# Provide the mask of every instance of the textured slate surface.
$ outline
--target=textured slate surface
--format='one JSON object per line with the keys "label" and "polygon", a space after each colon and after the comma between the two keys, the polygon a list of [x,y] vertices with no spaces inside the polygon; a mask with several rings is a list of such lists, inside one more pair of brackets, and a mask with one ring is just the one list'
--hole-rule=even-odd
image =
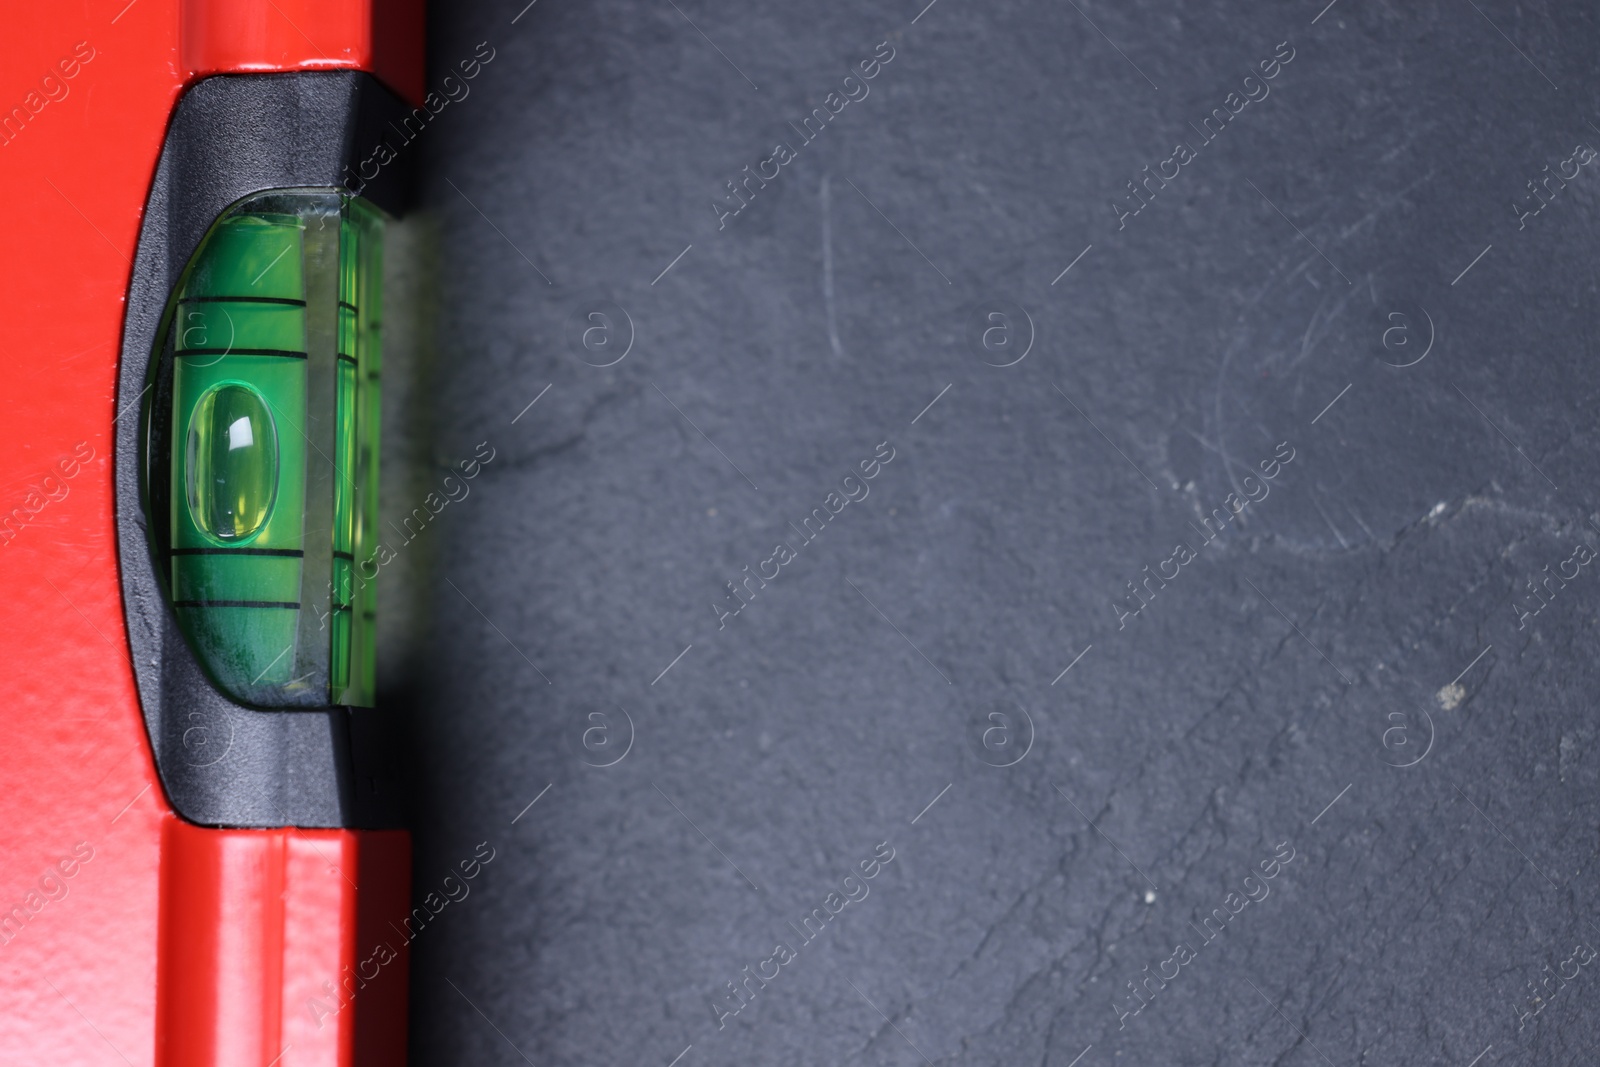
{"label": "textured slate surface", "polygon": [[[1600,177],[1575,146],[1596,144],[1595,16],[1566,5],[1491,2],[1226,4],[981,2],[778,4],[586,2],[514,2],[435,11],[432,82],[486,40],[495,56],[417,142],[441,266],[432,453],[448,464],[487,439],[496,455],[431,537],[426,646],[389,683],[411,706],[418,786],[418,899],[485,841],[495,857],[415,940],[412,1026],[416,1064],[1285,1064],[1586,1062],[1600,1039],[1599,945],[1595,693],[1596,546],[1594,239]],[[808,145],[796,125],[884,41],[894,56]],[[885,441],[895,457],[808,543],[793,529]],[[713,202],[780,142],[795,155],[721,230]],[[782,541],[795,555],[736,617],[726,583],[765,568]],[[1578,171],[1537,215],[1527,181]],[[1134,215],[1126,183],[1177,168]],[[869,881],[843,881],[885,841],[895,857]],[[778,970],[735,1014],[727,983]],[[795,927],[856,895],[807,942]],[[1269,82],[1244,81],[1260,62],[1293,51]],[[1209,141],[1198,128],[1215,107],[1230,121]]]}

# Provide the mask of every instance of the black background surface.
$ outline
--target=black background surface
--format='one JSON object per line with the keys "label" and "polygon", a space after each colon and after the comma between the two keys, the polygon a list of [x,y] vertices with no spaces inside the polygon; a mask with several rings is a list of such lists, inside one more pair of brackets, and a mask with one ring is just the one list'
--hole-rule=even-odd
{"label": "black background surface", "polygon": [[[437,367],[428,401],[440,469],[487,439],[496,456],[442,523],[426,597],[428,642],[388,684],[414,722],[419,901],[484,840],[496,858],[414,941],[411,1024],[415,1064],[1140,1064],[1582,1063],[1600,1040],[1600,978],[1574,947],[1600,944],[1593,647],[1600,578],[1590,564],[1525,619],[1516,604],[1596,533],[1594,237],[1600,178],[1590,164],[1536,216],[1527,185],[1599,138],[1595,14],[1579,5],[1341,0],[1264,5],[963,0],[790,4],[538,0],[515,2],[435,7],[430,84],[487,41],[495,57],[417,141],[422,203],[438,221]],[[1286,42],[1295,58],[1121,230],[1112,204]],[[810,145],[790,129],[886,40],[895,57]],[[895,859],[809,944],[792,929],[883,841]],[[791,530],[884,441],[895,457],[811,544]],[[798,157],[719,230],[713,198],[782,140]],[[1220,537],[1205,545],[1195,529],[1286,442],[1294,457]],[[797,956],[720,1030],[712,1003],[778,942]],[[1286,841],[1295,858],[1207,944],[1195,929]],[[798,557],[719,630],[716,605],[783,540]],[[1197,557],[1119,628],[1117,604],[1182,541]],[[1127,984],[1158,971],[1180,941],[1195,955],[1137,1016]],[[972,322],[1007,313],[1010,348],[985,348]]]}

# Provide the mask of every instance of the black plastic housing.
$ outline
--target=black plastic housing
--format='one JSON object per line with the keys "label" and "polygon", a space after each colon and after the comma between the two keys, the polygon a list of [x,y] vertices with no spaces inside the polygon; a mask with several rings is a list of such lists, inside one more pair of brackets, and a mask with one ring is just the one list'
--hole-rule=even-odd
{"label": "black plastic housing", "polygon": [[195,83],[178,100],[156,170],[134,260],[122,340],[115,433],[115,492],[123,600],[135,678],[157,768],[171,806],[183,817],[202,826],[383,828],[400,825],[401,797],[395,732],[381,709],[260,710],[236,703],[213,686],[191,651],[165,598],[152,553],[141,495],[141,406],[150,378],[158,331],[169,296],[208,227],[232,202],[265,189],[342,186],[398,216],[406,201],[403,169],[396,160],[363,183],[358,167],[392,131],[389,122],[410,109],[372,77],[358,71],[216,76]]}

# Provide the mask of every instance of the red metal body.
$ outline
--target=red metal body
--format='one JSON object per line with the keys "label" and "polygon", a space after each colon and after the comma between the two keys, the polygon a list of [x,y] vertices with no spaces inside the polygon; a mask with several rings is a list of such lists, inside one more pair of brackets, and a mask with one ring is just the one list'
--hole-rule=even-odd
{"label": "red metal body", "polygon": [[[119,593],[110,450],[114,405],[118,349],[132,255],[169,114],[184,85],[202,74],[339,68],[369,70],[413,102],[422,96],[422,0],[93,0],[85,5],[11,5],[0,41],[0,256],[8,309],[0,319],[0,662],[5,666],[0,788],[0,1064],[19,1065],[133,1064],[137,1067],[399,1064],[404,1060],[405,947],[387,926],[404,918],[409,898],[409,843],[403,832],[203,830],[178,820],[163,797],[134,685]],[[350,1003],[343,987],[382,941],[396,952]]]}
{"label": "red metal body", "polygon": [[[409,840],[404,832],[282,830],[218,832],[171,819],[163,826],[158,1024],[159,1062],[175,1066],[276,1063],[277,1067],[404,1063],[406,968],[401,930],[409,905]],[[214,917],[212,922],[194,923],[194,916]]]}

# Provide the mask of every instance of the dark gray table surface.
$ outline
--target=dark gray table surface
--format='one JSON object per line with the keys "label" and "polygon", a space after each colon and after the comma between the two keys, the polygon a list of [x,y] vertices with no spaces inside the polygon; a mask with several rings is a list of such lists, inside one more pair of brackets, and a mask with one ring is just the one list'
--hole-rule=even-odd
{"label": "dark gray table surface", "polygon": [[[1461,0],[1190,4],[968,0],[738,4],[720,0],[509,1],[433,11],[430,84],[476,52],[493,56],[415,143],[438,271],[432,380],[415,399],[437,470],[487,441],[495,456],[429,537],[420,642],[386,678],[387,700],[412,721],[419,903],[476,850],[494,857],[413,943],[412,1059],[415,1064],[1079,1064],[1575,1064],[1593,1061],[1600,1034],[1594,637],[1600,604],[1594,235],[1600,200],[1596,12],[1577,5]],[[726,182],[760,169],[781,142],[794,154],[735,216]],[[737,615],[727,582],[778,569]],[[809,144],[795,127],[830,95],[837,112]],[[869,482],[845,477],[876,453],[894,455]],[[815,508],[830,520],[810,541],[797,528]],[[892,60],[845,81],[876,50]]]}

